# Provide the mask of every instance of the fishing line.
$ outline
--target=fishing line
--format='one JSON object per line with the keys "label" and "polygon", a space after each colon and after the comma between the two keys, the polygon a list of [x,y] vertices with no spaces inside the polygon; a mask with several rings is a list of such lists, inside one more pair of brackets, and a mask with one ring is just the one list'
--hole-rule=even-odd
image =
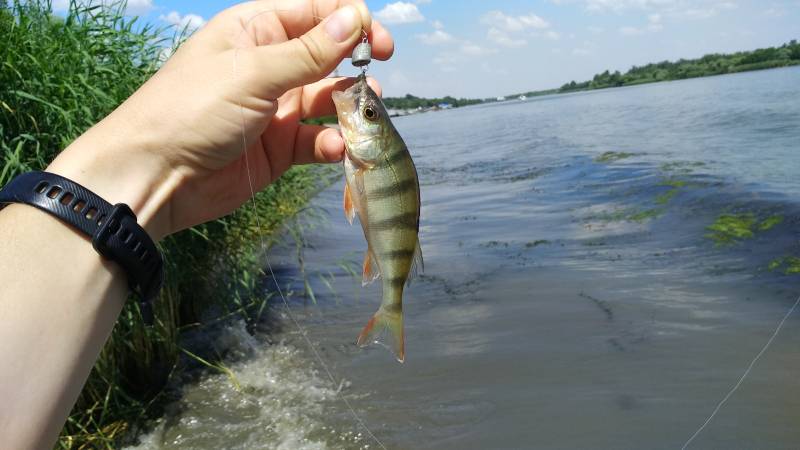
{"label": "fishing line", "polygon": [[[245,117],[243,103],[239,99],[238,104],[240,110],[242,151],[245,157],[245,163],[251,197],[252,209],[253,209],[262,249],[265,249],[264,257],[271,277],[281,299],[287,315],[302,336],[306,344],[312,352],[317,362],[323,369],[333,386],[340,386],[336,393],[346,406],[353,418],[382,449],[388,450],[379,438],[375,435],[356,411],[347,398],[340,390],[346,380],[342,379],[338,382],[311,340],[308,336],[305,328],[301,325],[292,312],[288,301],[281,288],[275,275],[268,256],[267,247],[263,236],[261,223],[257,210],[255,195],[255,190],[252,178],[248,152],[247,140],[245,128]],[[252,21],[264,14],[278,12],[290,12],[294,10],[284,10],[272,9],[259,12],[250,18],[243,26],[237,40],[244,34]],[[234,82],[238,73],[238,53],[240,49],[237,42],[234,52]],[[313,16],[315,20],[323,20],[323,17]],[[366,31],[362,30],[366,38]]]}
{"label": "fishing line", "polygon": [[680,449],[685,450],[692,442],[705,428],[712,420],[724,405],[740,387],[751,371],[756,363],[770,346],[779,333],[786,321],[800,303],[800,296],[784,316],[769,339],[758,353],[753,359],[745,371],[733,387],[717,405],[713,411],[706,420],[686,442]]}

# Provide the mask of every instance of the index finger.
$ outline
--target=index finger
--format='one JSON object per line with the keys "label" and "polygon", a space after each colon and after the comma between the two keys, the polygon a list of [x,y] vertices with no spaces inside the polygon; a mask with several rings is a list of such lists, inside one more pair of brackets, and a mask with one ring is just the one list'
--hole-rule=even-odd
{"label": "index finger", "polygon": [[363,0],[292,0],[288,1],[262,0],[240,4],[227,10],[222,14],[239,19],[234,21],[241,31],[246,31],[255,45],[268,45],[300,37],[342,6],[349,4],[356,6],[361,14],[364,23],[370,24],[368,32],[374,59],[387,60],[393,54],[394,44],[391,35],[379,22],[373,20]]}

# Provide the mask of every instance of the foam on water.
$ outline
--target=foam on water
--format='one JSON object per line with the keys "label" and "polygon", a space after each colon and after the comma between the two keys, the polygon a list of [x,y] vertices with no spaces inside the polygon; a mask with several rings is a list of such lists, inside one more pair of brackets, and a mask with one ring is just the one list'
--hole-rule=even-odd
{"label": "foam on water", "polygon": [[199,448],[302,450],[321,450],[329,448],[356,447],[361,439],[358,433],[348,430],[338,430],[326,424],[324,419],[332,402],[336,402],[336,387],[314,370],[304,351],[293,345],[285,342],[270,344],[253,337],[245,331],[244,323],[240,321],[227,328],[216,344],[224,342],[228,350],[240,355],[246,355],[245,360],[228,366],[236,380],[224,374],[212,374],[182,388],[182,399],[168,407],[166,418],[160,420],[155,429],[140,438],[141,444],[126,450],[182,449]]}

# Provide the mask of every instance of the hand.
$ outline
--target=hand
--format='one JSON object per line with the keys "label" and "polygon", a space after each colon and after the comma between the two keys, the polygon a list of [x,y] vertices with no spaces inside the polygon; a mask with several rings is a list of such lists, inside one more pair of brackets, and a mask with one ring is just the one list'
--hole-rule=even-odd
{"label": "hand", "polygon": [[295,0],[286,2],[258,1],[238,5],[219,14],[187,41],[151,79],[113,113],[74,142],[48,169],[87,186],[111,202],[128,202],[154,239],[227,214],[244,203],[251,195],[243,143],[244,136],[253,190],[261,190],[294,164],[339,161],[345,146],[337,130],[299,123],[301,119],[336,113],[330,93],[353,82],[341,79],[325,79],[350,52],[368,29],[375,59],[388,59],[394,50],[391,36],[380,24],[372,20],[362,0]]}

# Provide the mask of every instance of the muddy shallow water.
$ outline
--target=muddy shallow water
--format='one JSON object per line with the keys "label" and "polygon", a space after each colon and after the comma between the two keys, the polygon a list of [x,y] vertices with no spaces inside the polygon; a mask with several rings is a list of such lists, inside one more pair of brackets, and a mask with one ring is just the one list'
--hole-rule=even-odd
{"label": "muddy shallow water", "polygon": [[[143,437],[141,448],[378,448],[355,422],[335,392],[340,389],[387,448],[419,449],[612,448],[680,448],[737,380],[799,294],[798,275],[785,275],[779,257],[800,256],[800,182],[800,68],[791,68],[495,104],[395,119],[420,170],[423,206],[421,235],[426,271],[405,294],[407,363],[400,365],[380,345],[358,350],[352,343],[379,303],[377,284],[365,289],[343,266],[358,269],[365,244],[359,227],[348,226],[341,211],[341,185],[332,186],[313,201],[328,219],[306,234],[303,270],[316,298],[291,297],[292,310],[341,385],[329,382],[278,300],[270,307],[279,324],[267,335],[249,336],[240,322],[230,325],[226,338],[243,356],[230,366],[243,388],[237,393],[227,376],[211,375],[183,388],[184,395],[153,432]],[[800,445],[800,357],[800,316],[794,314],[741,387],[690,448],[794,448]],[[271,249],[269,256],[283,287],[302,292],[304,283],[290,245]],[[711,226],[724,214],[746,222],[750,236],[715,234]]]}

